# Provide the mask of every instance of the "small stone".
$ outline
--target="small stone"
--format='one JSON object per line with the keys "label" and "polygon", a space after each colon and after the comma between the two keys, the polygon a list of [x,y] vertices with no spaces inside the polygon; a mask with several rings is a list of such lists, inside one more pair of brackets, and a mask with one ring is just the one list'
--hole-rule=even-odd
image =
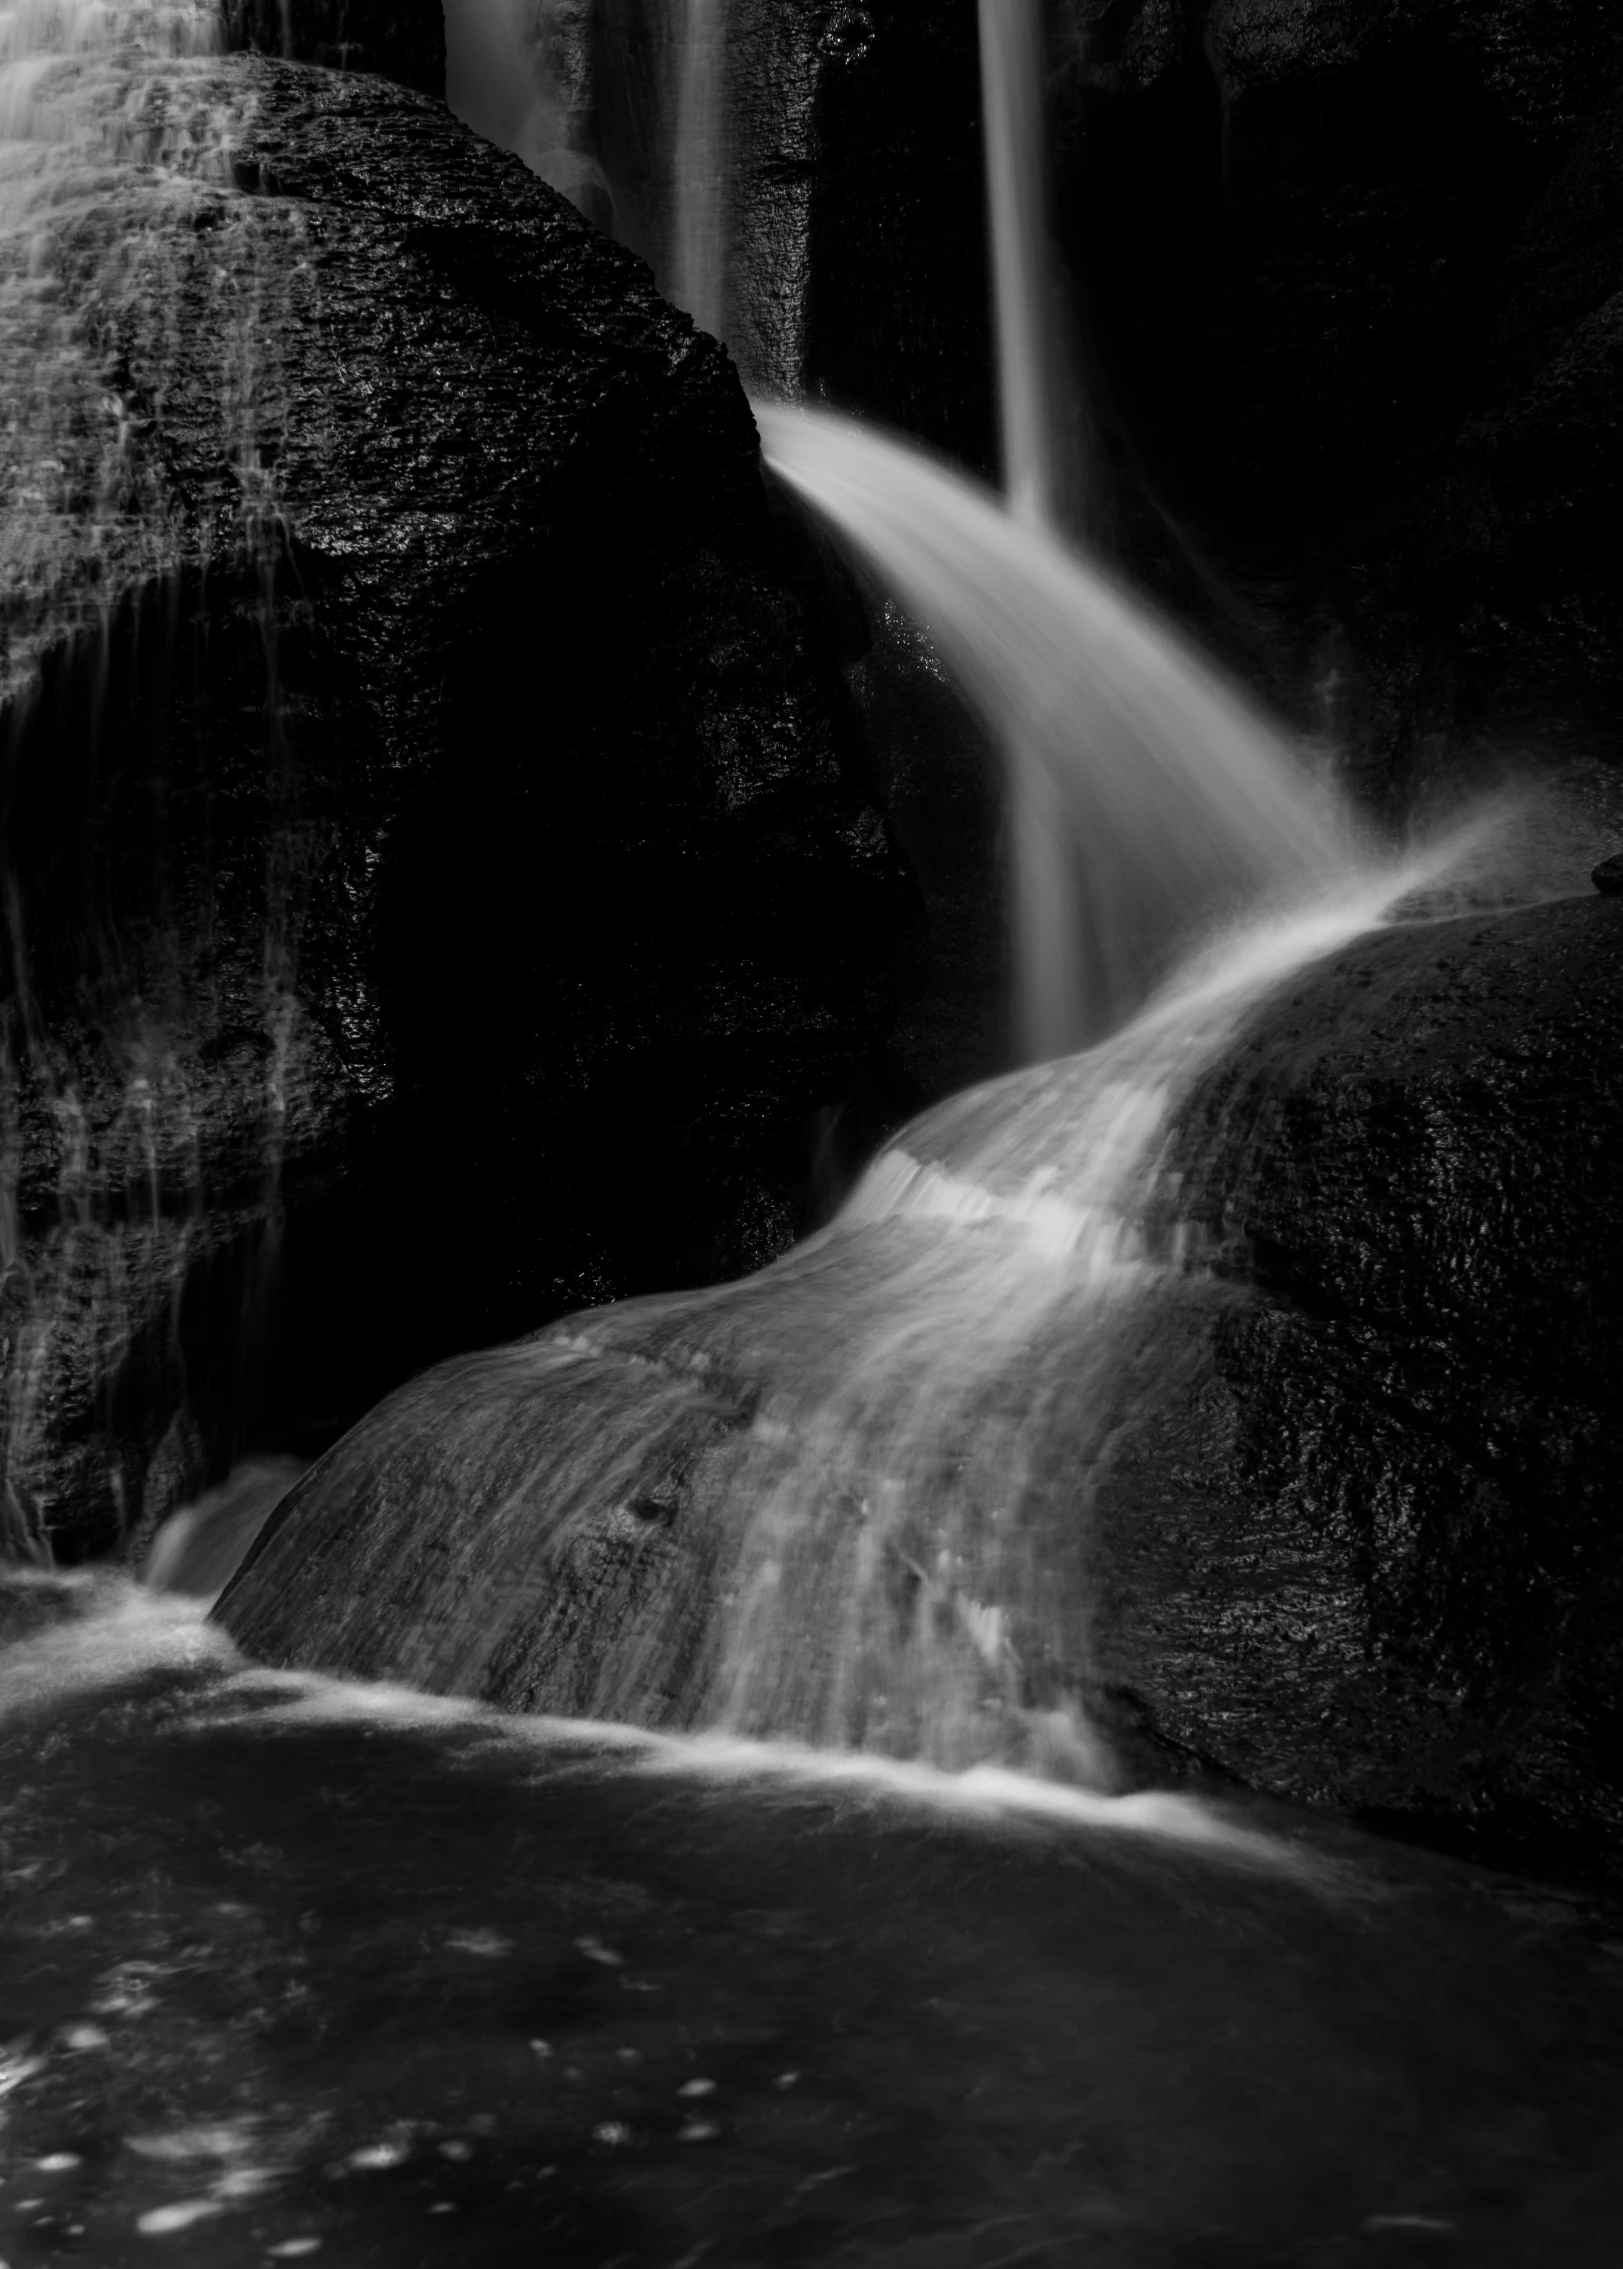
{"label": "small stone", "polygon": [[268,2258],[297,2258],[311,2254],[319,2250],[322,2241],[318,2236],[308,2235],[289,2239],[267,2247]]}
{"label": "small stone", "polygon": [[84,2051],[104,2049],[110,2045],[109,2035],[101,2026],[86,2022],[69,2026],[63,2036],[65,2044],[70,2049]]}
{"label": "small stone", "polygon": [[786,2090],[794,2087],[798,2083],[800,2076],[799,2071],[789,2070],[777,2076],[774,2085],[781,2090]]}
{"label": "small stone", "polygon": [[633,2141],[632,2129],[623,2122],[611,2121],[599,2124],[592,2130],[593,2140],[612,2147],[624,2147]]}
{"label": "small stone", "polygon": [[603,1944],[600,1939],[589,1935],[578,1938],[575,1942],[577,1950],[599,1964],[616,1968],[624,1966],[624,1957]]}
{"label": "small stone", "polygon": [[1623,895],[1623,854],[1617,854],[1601,863],[1592,871],[1592,881],[1596,890],[1605,895]]}
{"label": "small stone", "polygon": [[715,2092],[717,2084],[714,2080],[703,2077],[696,2077],[681,2085],[676,2092],[682,2098],[694,2098],[706,2096]]}
{"label": "small stone", "polygon": [[551,2043],[543,2039],[531,2039],[528,2044],[531,2051],[540,2059],[549,2059],[553,2054]]}
{"label": "small stone", "polygon": [[438,2147],[441,2156],[453,2161],[466,2161],[472,2157],[472,2146],[462,2139],[450,2139],[440,2143]]}
{"label": "small stone", "polygon": [[1360,2232],[1374,2234],[1390,2230],[1402,2230],[1418,2232],[1451,2233],[1455,2226],[1452,2221],[1420,2213],[1376,2214],[1366,2217],[1360,2225]]}
{"label": "small stone", "polygon": [[692,2120],[683,2125],[678,2133],[678,2140],[687,2143],[701,2143],[718,2139],[723,2131],[716,2121],[702,2120]]}
{"label": "small stone", "polygon": [[454,2213],[458,2210],[456,2203],[452,2201],[440,2201],[426,2209],[429,2213],[434,2215]]}
{"label": "small stone", "polygon": [[68,2152],[58,2152],[47,2155],[35,2163],[38,2172],[52,2174],[61,2173],[73,2170],[83,2164],[79,2154]]}

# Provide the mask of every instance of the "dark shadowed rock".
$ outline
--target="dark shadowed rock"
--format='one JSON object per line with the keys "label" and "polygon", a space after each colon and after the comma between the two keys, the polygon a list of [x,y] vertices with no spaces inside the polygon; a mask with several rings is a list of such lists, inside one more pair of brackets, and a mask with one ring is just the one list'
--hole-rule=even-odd
{"label": "dark shadowed rock", "polygon": [[1623,1188],[1614,1165],[1623,1015],[1623,919],[1600,900],[1576,900],[1513,916],[1374,935],[1272,1005],[1183,1116],[1184,1203],[1219,1239],[1221,1282],[1190,1282],[1138,1356],[1143,1402],[1113,1449],[1095,1504],[1104,1599],[1099,1670],[1166,1741],[1249,1783],[1543,1856],[1623,1858],[1623,1787],[1616,1772],[1623,1547],[1616,1516],[1623,1336]]}
{"label": "dark shadowed rock", "polygon": [[1605,895],[1623,894],[1623,853],[1603,862],[1595,868],[1592,878],[1596,889]]}
{"label": "dark shadowed rock", "polygon": [[227,44],[273,57],[389,78],[439,98],[445,91],[445,27],[442,0],[224,0],[222,11]]}
{"label": "dark shadowed rock", "polygon": [[66,319],[51,391],[33,385],[41,341],[17,326],[1,376],[20,464],[49,456],[52,479],[10,490],[0,691],[7,704],[6,1268],[0,1320],[9,1535],[79,1553],[143,1530],[280,1414],[357,1406],[421,1361],[603,1293],[749,1267],[785,1243],[809,1201],[816,1121],[863,1079],[878,1038],[872,995],[903,893],[824,625],[814,565],[768,508],[748,408],[725,354],[655,296],[645,269],[433,102],[375,80],[240,56],[145,68],[133,87],[166,165],[103,164],[94,198],[46,241]]}
{"label": "dark shadowed rock", "polygon": [[[951,1440],[897,1567],[889,1665],[847,1729],[883,1748],[927,1621],[1002,1633],[983,1705],[1009,1732],[1077,1693],[1137,1773],[1211,1772],[1298,1798],[1589,1862],[1623,1862],[1623,1802],[1614,1761],[1622,1549],[1614,1515],[1623,1329],[1623,1191],[1612,1168],[1623,1020],[1623,920],[1589,900],[1378,933],[1295,981],[1194,1094],[1174,1146],[1178,1213],[1204,1228],[1216,1266],[1169,1270],[1087,1343],[1049,1327]],[[846,1604],[838,1569],[860,1543],[885,1472],[837,1474],[802,1387],[824,1338],[858,1332],[908,1246],[894,1223],[805,1251],[747,1285],[603,1312],[418,1380],[341,1442],[288,1498],[219,1611],[228,1629],[263,1659],[412,1681],[510,1706],[686,1725],[725,1713],[746,1531],[786,1465],[827,1476],[775,1563],[807,1607],[769,1684],[786,1715],[750,1717],[755,1730],[791,1730],[839,1634],[817,1618]],[[977,1424],[995,1441],[1012,1403],[1029,1470],[976,1472]],[[1023,1549],[995,1553],[976,1540],[1001,1522]],[[961,1548],[976,1589],[960,1597],[948,1570]]]}
{"label": "dark shadowed rock", "polygon": [[1614,300],[1623,284],[1623,224],[1617,155],[1623,24],[1608,0],[1430,0],[1400,8],[1323,0],[1069,1],[1059,48],[1064,234],[1087,301],[1124,496],[1124,539],[1145,567],[1298,702],[1316,686],[1321,715],[1389,782],[1442,761],[1432,736],[1512,735],[1616,750],[1617,691],[1623,672],[1613,526],[1623,474]]}

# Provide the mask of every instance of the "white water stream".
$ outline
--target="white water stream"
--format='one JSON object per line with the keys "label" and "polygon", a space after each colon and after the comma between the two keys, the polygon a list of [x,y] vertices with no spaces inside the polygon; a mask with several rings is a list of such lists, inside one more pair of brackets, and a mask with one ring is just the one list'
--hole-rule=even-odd
{"label": "white water stream", "polygon": [[[745,1283],[604,1310],[491,1359],[492,1376],[535,1414],[519,1521],[510,1454],[457,1427],[421,1446],[407,1396],[333,1454],[350,1558],[322,1658],[477,1694],[533,1594],[689,1481],[664,1469],[681,1412],[727,1393],[752,1415],[705,1458],[702,1495],[684,1514],[711,1540],[703,1593],[636,1629],[618,1604],[567,1612],[535,1690],[595,1695],[591,1714],[670,1718],[735,1738],[771,1737],[956,1769],[1016,1765],[1077,1784],[1108,1785],[1111,1769],[1088,1717],[1090,1594],[1083,1514],[1068,1476],[1088,1468],[1109,1429],[1121,1333],[1180,1263],[1143,1234],[1172,1117],[1194,1082],[1279,981],[1366,927],[1416,878],[1373,857],[1328,788],[1187,642],[1057,534],[1053,475],[1062,409],[1045,331],[1039,12],[1030,0],[987,0],[983,17],[1007,467],[1015,509],[900,440],[804,407],[757,405],[766,462],[860,554],[920,625],[1014,764],[1025,1025],[1038,1046],[1084,1031],[1099,1044],[944,1103],[896,1137],[829,1229]],[[703,323],[724,317],[724,0],[686,0],[675,105],[675,290]],[[319,1467],[228,1608],[263,1634],[253,1601],[297,1580],[305,1517],[330,1521]],[[424,1615],[411,1525],[445,1488],[497,1524],[435,1544],[445,1609]],[[666,1643],[687,1614],[718,1620],[703,1649]],[[362,1521],[355,1499],[386,1466],[397,1476]]]}

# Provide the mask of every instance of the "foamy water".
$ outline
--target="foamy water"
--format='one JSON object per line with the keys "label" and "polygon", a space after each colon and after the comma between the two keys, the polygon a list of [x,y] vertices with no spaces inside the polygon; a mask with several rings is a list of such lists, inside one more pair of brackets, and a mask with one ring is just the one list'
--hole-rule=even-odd
{"label": "foamy water", "polygon": [[1184,1847],[1218,1861],[1328,1882],[1327,1870],[1288,1842],[1238,1823],[1197,1797],[1155,1790],[1106,1795],[984,1765],[957,1774],[878,1755],[712,1733],[673,1737],[614,1722],[502,1714],[460,1697],[437,1696],[387,1681],[360,1681],[264,1668],[247,1662],[199,1601],[151,1593],[117,1576],[4,1578],[6,1588],[71,1600],[74,1611],[0,1652],[0,1725],[37,1717],[170,1674],[176,1683],[150,1696],[147,1736],[164,1740],[225,1726],[273,1739],[278,1733],[363,1723],[454,1737],[459,1755],[472,1734],[480,1751],[595,1766],[671,1781],[825,1798],[839,1809],[858,1804],[880,1815],[927,1812],[973,1830],[1015,1833],[1035,1829],[1141,1838]]}

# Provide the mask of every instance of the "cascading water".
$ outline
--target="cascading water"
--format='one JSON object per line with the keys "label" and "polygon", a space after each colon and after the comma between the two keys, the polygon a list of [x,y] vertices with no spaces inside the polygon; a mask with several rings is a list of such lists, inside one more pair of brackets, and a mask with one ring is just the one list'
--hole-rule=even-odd
{"label": "cascading water", "polygon": [[[1249,1013],[1287,974],[1368,926],[1412,877],[1381,869],[1291,749],[1169,629],[1058,539],[1052,486],[1057,408],[1045,358],[1033,142],[1039,87],[1036,8],[986,2],[988,92],[1011,509],[903,443],[805,408],[758,405],[766,463],[850,542],[928,632],[960,686],[1015,761],[1025,813],[1028,1024],[1044,1040],[1069,1027],[1085,908],[1085,1025],[1113,1035],[1087,1051],[953,1098],[897,1136],[828,1230],[743,1284],[609,1309],[421,1382],[365,1423],[293,1492],[221,1609],[252,1652],[555,1711],[869,1748],[956,1768],[995,1758],[1078,1780],[1109,1777],[1090,1719],[1086,1491],[1114,1419],[1120,1354],[1180,1265],[1176,1244],[1149,1233],[1159,1155],[1178,1104]],[[722,305],[713,200],[720,59],[713,0],[693,0],[677,176],[688,184],[689,304]]]}
{"label": "cascading water", "polygon": [[[1065,395],[1049,244],[1043,95],[1044,19],[1042,0],[980,0],[979,24],[1003,475],[1010,511],[1019,524],[1053,537],[1061,533],[1061,467],[1075,458],[1077,394]],[[1016,1043],[1026,1060],[1056,1056],[1109,1028],[1122,1003],[1110,964],[1112,931],[1095,891],[1079,888],[1063,789],[1043,750],[1015,734],[1001,742],[1008,788]]]}
{"label": "cascading water", "polygon": [[1042,800],[1073,861],[1099,956],[1092,978],[1099,1019],[1117,1021],[1212,923],[1269,900],[1283,902],[1345,874],[1354,848],[1347,818],[1263,719],[1146,609],[1043,528],[1022,523],[982,489],[902,443],[817,411],[758,404],[766,462],[853,543],[931,636],[951,673],[999,739],[1042,777]]}
{"label": "cascading water", "polygon": [[724,75],[727,0],[686,0],[681,55],[676,145],[670,296],[706,331],[721,336],[725,325],[726,218],[725,187],[727,169]]}
{"label": "cascading water", "polygon": [[831,1228],[743,1283],[609,1308],[421,1380],[367,1419],[295,1489],[219,1611],[252,1655],[477,1696],[505,1707],[871,1749],[955,1769],[990,1760],[1093,1783],[1110,1773],[1089,1720],[1092,1600],[1085,1502],[1120,1409],[1122,1350],[1156,1331],[1156,1301],[1181,1267],[1177,1249],[1146,1231],[1158,1153],[1178,1103],[1255,1005],[1292,971],[1368,926],[1407,877],[1372,873],[1300,912],[1237,931],[1192,964],[1125,1030],[1093,1051],[956,1097],[904,1131],[871,1169]]}
{"label": "cascading water", "polygon": [[[307,271],[291,211],[235,191],[229,151],[243,120],[243,89],[220,76],[221,17],[208,0],[122,6],[54,0],[0,7],[0,694],[10,713],[0,796],[7,820],[38,786],[39,759],[19,755],[40,707],[45,664],[72,652],[82,678],[67,769],[98,762],[111,624],[119,607],[148,606],[147,640],[171,634],[167,595],[183,558],[242,572],[259,593],[268,794],[280,805],[291,795],[275,662],[275,570],[282,534],[274,445],[281,436],[277,343]],[[128,1472],[101,1412],[76,1408],[92,1379],[106,1390],[169,1311],[169,1368],[181,1365],[174,1328],[205,1206],[196,1167],[198,1100],[210,1074],[195,1061],[194,1028],[223,972],[206,920],[122,935],[86,846],[84,877],[56,876],[48,905],[9,844],[3,870],[5,990],[0,1021],[0,1292],[10,1353],[0,1420],[0,1528],[18,1548],[46,1551],[54,1501],[66,1484],[41,1447],[71,1409],[81,1437],[69,1480],[90,1501],[110,1495],[131,1527],[197,1479],[195,1445],[182,1435]],[[274,1264],[298,883],[276,850],[268,876],[262,954],[246,985],[263,1032],[259,1129],[264,1191],[243,1317],[244,1367],[251,1367]],[[126,401],[115,373],[131,345],[139,362],[194,383],[219,422],[221,495],[198,500],[197,524],[181,528],[147,438],[168,404]],[[42,1233],[21,1219],[23,1181],[37,1212],[41,1161],[56,1157],[56,1224]],[[220,361],[184,330],[186,306],[206,309]],[[173,845],[153,854],[178,893],[184,887]]]}

